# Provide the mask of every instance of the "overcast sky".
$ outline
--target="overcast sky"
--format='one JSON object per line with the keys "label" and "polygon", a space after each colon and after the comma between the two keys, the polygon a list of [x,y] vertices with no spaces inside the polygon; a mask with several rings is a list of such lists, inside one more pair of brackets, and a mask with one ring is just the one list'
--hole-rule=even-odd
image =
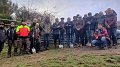
{"label": "overcast sky", "polygon": [[30,8],[35,9],[36,9],[36,11],[42,12],[47,10],[52,13],[53,13],[58,17],[66,17],[64,18],[75,16],[73,15],[79,14],[83,16],[85,14],[89,12],[92,12],[94,14],[98,12],[102,11],[104,12],[107,8],[111,8],[113,9],[117,12],[118,16],[118,20],[120,20],[120,10],[119,3],[120,5],[120,0],[11,0],[15,3],[18,3],[19,7],[23,6],[24,5]]}

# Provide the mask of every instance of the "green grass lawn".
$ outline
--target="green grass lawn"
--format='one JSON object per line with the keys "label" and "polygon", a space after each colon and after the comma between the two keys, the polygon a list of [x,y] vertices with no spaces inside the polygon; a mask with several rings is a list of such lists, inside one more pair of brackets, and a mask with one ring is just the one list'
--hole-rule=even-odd
{"label": "green grass lawn", "polygon": [[[105,54],[107,53],[101,54],[103,53],[99,54],[94,54],[94,52],[91,52],[87,54],[88,53],[84,54],[83,53],[85,52],[89,52],[87,51],[85,51],[82,53],[81,50],[75,49],[56,49],[56,50],[54,49],[43,52],[37,53],[39,54],[27,55],[14,57],[14,56],[10,58],[6,58],[7,52],[7,48],[5,48],[2,52],[0,58],[1,62],[0,60],[0,64],[1,66],[0,67],[120,67],[120,55],[118,54]],[[103,51],[105,50],[101,51],[101,52],[105,52]],[[94,51],[96,50],[91,50]],[[99,51],[98,49],[97,51]]]}
{"label": "green grass lawn", "polygon": [[56,58],[48,59],[41,61],[39,61],[35,63],[30,64],[28,63],[29,64],[25,64],[23,63],[24,64],[21,63],[15,66],[18,67],[120,67],[120,56],[102,56],[88,55],[79,56],[75,55],[68,55],[70,56],[65,56],[61,58],[61,57]]}
{"label": "green grass lawn", "polygon": [[120,56],[100,56],[88,55],[84,55],[80,57],[81,56],[70,55],[68,56],[64,56],[66,57],[60,58],[48,59],[42,62],[37,63],[42,67],[120,67]]}

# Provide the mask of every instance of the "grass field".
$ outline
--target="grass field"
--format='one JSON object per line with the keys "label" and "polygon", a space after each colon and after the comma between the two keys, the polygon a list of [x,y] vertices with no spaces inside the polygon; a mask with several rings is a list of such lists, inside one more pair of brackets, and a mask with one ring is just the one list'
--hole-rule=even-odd
{"label": "grass field", "polygon": [[7,49],[5,48],[2,52],[0,56],[0,67],[120,67],[120,51],[119,47],[118,49],[111,48],[113,49],[105,50],[99,50],[88,48],[76,48],[72,49],[74,48],[57,49],[53,49],[46,51],[35,54],[30,55],[16,56],[17,57],[12,56],[11,58],[6,58],[7,53]]}

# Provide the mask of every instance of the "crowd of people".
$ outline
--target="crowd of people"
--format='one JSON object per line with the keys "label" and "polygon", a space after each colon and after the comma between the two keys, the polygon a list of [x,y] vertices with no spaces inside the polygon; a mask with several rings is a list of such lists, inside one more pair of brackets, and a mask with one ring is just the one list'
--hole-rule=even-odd
{"label": "crowd of people", "polygon": [[[109,8],[105,11],[105,15],[101,10],[98,14],[97,12],[94,16],[90,11],[89,13],[84,15],[84,17],[83,17],[78,14],[75,16],[73,16],[73,20],[72,21],[70,17],[67,18],[67,22],[64,21],[64,18],[59,18],[61,19],[60,22],[58,18],[56,18],[54,23],[52,24],[49,17],[45,17],[45,19],[43,23],[41,24],[34,21],[33,22],[31,26],[28,26],[26,23],[26,21],[22,21],[21,24],[16,27],[14,22],[11,22],[10,27],[7,31],[4,28],[4,23],[2,22],[0,22],[0,52],[1,52],[4,46],[5,41],[7,40],[8,42],[8,52],[7,56],[10,57],[11,57],[11,55],[12,45],[14,48],[14,54],[15,56],[25,54],[32,54],[33,52],[33,47],[35,50],[37,54],[41,49],[41,46],[44,46],[44,50],[46,50],[50,49],[49,46],[50,42],[50,38],[51,34],[54,41],[54,46],[56,50],[58,47],[58,45],[63,45],[63,49],[66,45],[69,49],[71,46],[71,45],[75,48],[83,46],[96,47],[100,48],[101,49],[105,49],[112,48],[112,46],[116,46],[114,47],[117,48],[117,39],[116,35],[117,25],[117,15],[115,11],[113,9]],[[42,44],[41,40],[41,36],[45,37],[44,38],[44,42]],[[20,52],[18,52],[18,49],[20,49]],[[40,33],[43,32],[43,35]],[[67,41],[67,43],[64,42]]]}

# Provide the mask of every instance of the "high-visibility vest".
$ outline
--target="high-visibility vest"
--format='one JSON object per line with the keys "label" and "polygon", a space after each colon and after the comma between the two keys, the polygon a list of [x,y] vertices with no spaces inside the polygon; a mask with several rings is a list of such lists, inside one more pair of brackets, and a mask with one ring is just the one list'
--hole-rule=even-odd
{"label": "high-visibility vest", "polygon": [[28,36],[30,31],[30,27],[26,25],[25,26],[21,25],[17,27],[16,30],[16,34],[17,34],[22,37],[27,37]]}

